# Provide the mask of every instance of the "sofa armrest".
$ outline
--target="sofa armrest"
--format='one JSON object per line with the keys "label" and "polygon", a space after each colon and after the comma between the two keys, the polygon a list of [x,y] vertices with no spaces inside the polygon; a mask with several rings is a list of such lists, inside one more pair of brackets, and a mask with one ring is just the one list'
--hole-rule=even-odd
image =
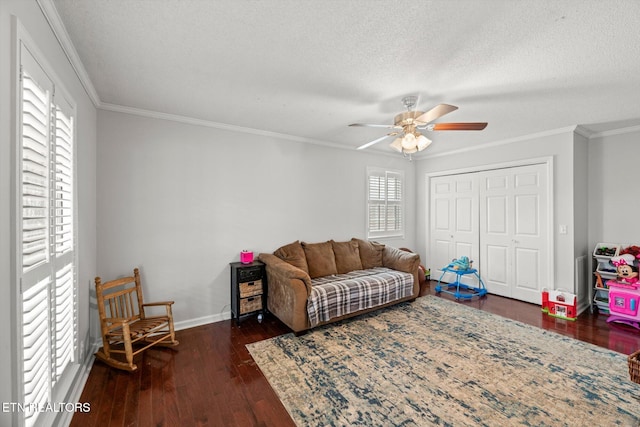
{"label": "sofa armrest", "polygon": [[311,290],[311,280],[309,275],[305,271],[286,262],[274,255],[270,254],[261,253],[258,258],[261,262],[262,261],[266,266],[269,283],[270,286],[274,282],[286,282],[292,279],[297,279],[303,282],[307,290],[307,297]]}
{"label": "sofa armrest", "polygon": [[390,246],[385,246],[383,253],[383,266],[395,270],[409,273],[414,276],[414,295],[417,297],[420,291],[419,274],[420,258],[418,254],[404,251]]}
{"label": "sofa armrest", "polygon": [[271,254],[259,254],[258,259],[265,263],[268,283],[267,300],[267,306],[270,311],[295,332],[299,332],[309,328],[307,309],[307,300],[311,290],[311,280],[308,274],[302,270]]}

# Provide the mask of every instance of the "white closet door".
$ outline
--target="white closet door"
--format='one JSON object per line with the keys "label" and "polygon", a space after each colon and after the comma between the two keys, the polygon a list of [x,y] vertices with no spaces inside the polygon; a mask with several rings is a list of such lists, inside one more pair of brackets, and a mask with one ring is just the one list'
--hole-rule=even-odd
{"label": "white closet door", "polygon": [[[431,179],[430,189],[431,193],[431,237],[430,252],[433,259],[431,263],[433,271],[431,278],[438,279],[442,274],[441,269],[445,267],[455,258],[466,256],[477,262],[479,255],[478,201],[477,174],[466,174],[438,177]],[[451,282],[455,281],[455,275],[448,273],[441,279],[446,282]],[[464,276],[462,282],[476,286],[471,276]]]}
{"label": "white closet door", "polygon": [[539,303],[541,290],[548,275],[548,210],[547,165],[541,164],[482,172],[480,176],[480,270],[489,293],[506,296],[533,303]]}

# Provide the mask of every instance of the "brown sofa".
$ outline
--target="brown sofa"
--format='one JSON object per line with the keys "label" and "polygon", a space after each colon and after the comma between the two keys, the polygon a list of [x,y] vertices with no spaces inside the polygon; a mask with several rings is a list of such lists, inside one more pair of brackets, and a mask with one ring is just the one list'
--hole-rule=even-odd
{"label": "brown sofa", "polygon": [[[330,241],[319,243],[294,242],[277,249],[273,254],[263,253],[259,255],[259,259],[266,264],[268,287],[268,309],[296,333],[321,325],[334,322],[401,302],[415,299],[420,293],[419,274],[420,259],[419,255],[377,243],[354,238],[349,241],[341,242]],[[391,298],[376,300],[385,302],[376,305],[326,319],[319,320],[314,314],[311,322],[308,310],[308,301],[316,295],[312,290],[321,282],[341,280],[351,275],[366,276],[362,279],[358,278],[354,280],[368,280],[371,276],[375,282],[381,276],[395,275],[403,276],[404,286],[403,292]],[[346,279],[342,284],[351,282]]]}

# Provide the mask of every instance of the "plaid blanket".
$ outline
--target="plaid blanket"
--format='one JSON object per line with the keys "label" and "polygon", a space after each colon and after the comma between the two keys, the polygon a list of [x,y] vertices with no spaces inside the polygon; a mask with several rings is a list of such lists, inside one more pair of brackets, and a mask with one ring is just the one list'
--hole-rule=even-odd
{"label": "plaid blanket", "polygon": [[345,274],[339,274],[312,279],[312,289],[307,304],[307,310],[311,326],[315,326],[321,322],[327,321],[333,318],[385,304],[411,295],[413,291],[413,275],[383,267],[378,267],[370,269],[353,271]]}

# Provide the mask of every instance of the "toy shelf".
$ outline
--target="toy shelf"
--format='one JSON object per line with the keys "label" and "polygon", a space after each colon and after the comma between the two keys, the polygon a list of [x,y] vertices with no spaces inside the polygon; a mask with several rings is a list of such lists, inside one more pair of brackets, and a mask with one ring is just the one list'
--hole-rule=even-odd
{"label": "toy shelf", "polygon": [[618,256],[621,249],[621,247],[626,247],[620,244],[610,243],[598,243],[594,249],[593,256],[597,262],[596,271],[600,274],[603,279],[611,279],[616,277],[616,268],[610,264],[611,258]]}

